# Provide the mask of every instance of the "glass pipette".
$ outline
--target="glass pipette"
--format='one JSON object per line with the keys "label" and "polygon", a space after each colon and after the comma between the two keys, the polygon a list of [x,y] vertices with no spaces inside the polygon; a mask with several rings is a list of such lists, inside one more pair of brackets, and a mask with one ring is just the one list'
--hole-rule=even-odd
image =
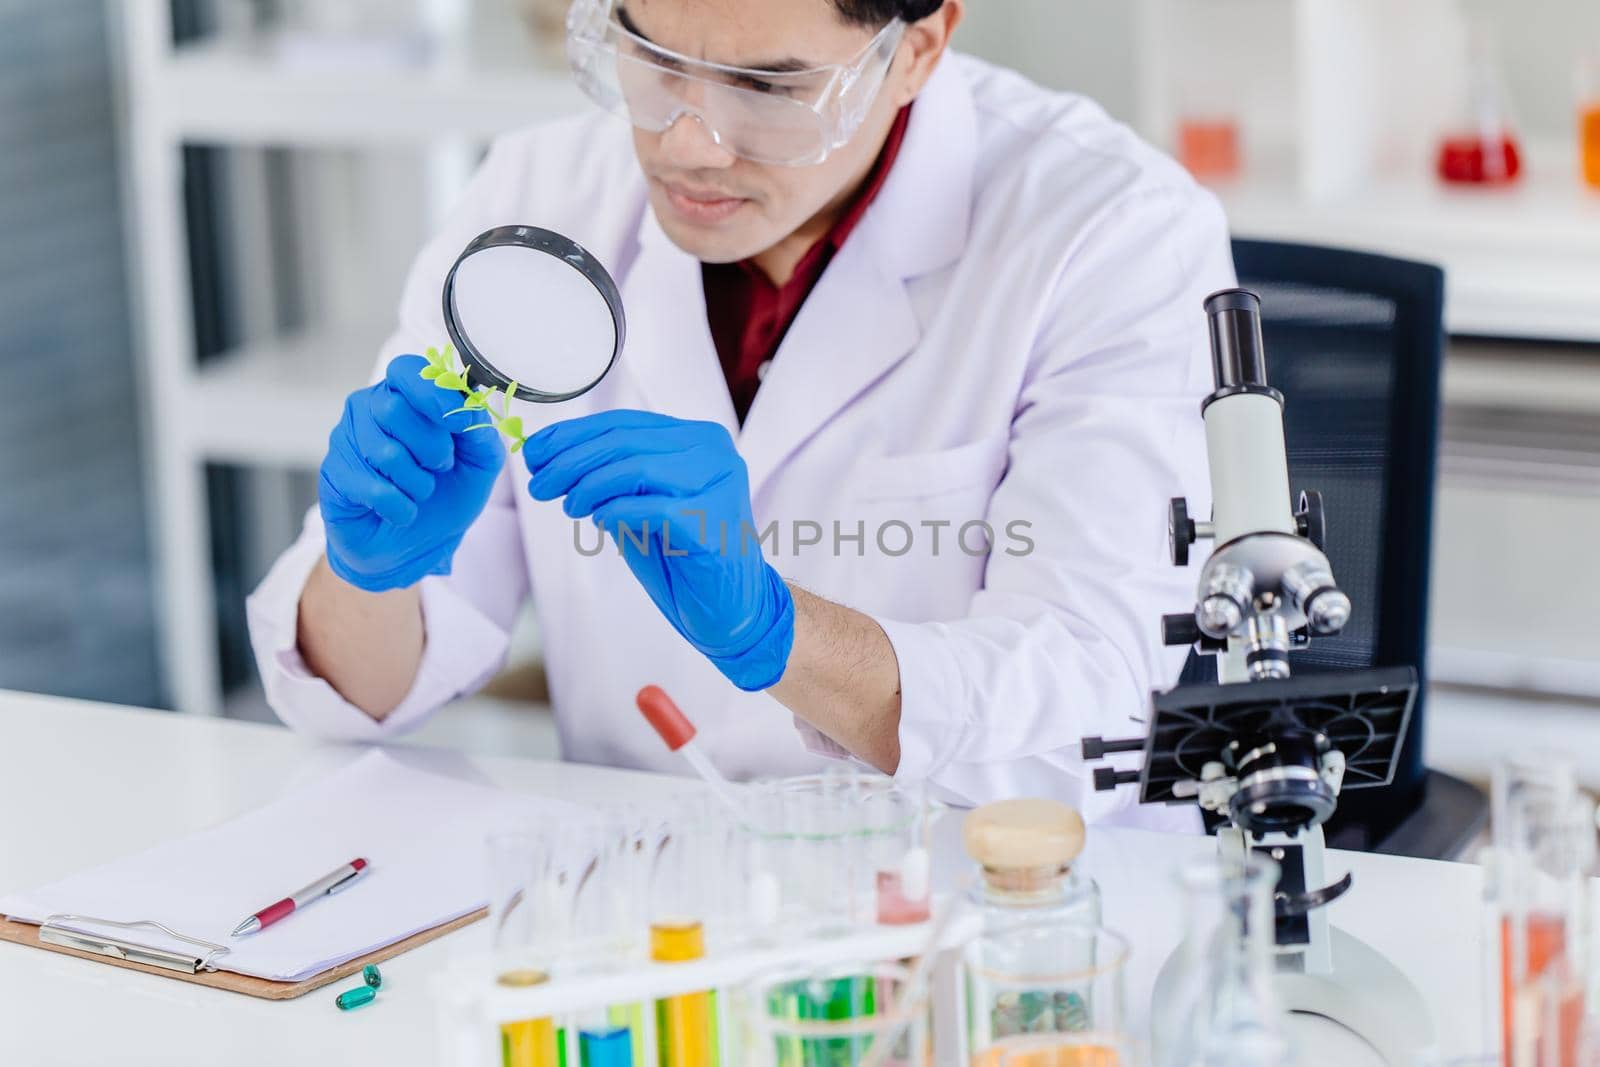
{"label": "glass pipette", "polygon": [[711,789],[721,803],[742,820],[748,814],[736,797],[730,784],[717,769],[696,741],[696,729],[668,694],[658,686],[650,685],[640,690],[636,697],[637,706],[671,751],[678,753]]}

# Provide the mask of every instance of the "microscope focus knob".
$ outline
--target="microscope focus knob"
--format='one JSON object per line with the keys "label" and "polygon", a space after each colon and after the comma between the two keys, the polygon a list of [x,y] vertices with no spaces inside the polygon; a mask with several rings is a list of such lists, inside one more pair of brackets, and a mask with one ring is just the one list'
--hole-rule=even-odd
{"label": "microscope focus knob", "polygon": [[1198,534],[1195,522],[1188,515],[1186,498],[1172,498],[1169,507],[1169,542],[1171,557],[1175,566],[1183,567],[1189,564],[1189,549],[1196,541]]}
{"label": "microscope focus knob", "polygon": [[1295,517],[1299,534],[1304,537],[1320,550],[1326,550],[1326,520],[1322,494],[1316,490],[1306,490],[1299,493],[1297,513]]}

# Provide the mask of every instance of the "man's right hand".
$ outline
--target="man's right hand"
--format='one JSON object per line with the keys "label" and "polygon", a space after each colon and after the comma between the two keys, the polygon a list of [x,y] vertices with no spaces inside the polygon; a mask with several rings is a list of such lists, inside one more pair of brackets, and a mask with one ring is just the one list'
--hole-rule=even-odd
{"label": "man's right hand", "polygon": [[506,455],[497,430],[486,427],[488,419],[483,411],[446,414],[461,405],[462,394],[441,388],[419,376],[426,363],[421,356],[405,355],[390,361],[384,381],[350,395],[320,470],[319,501],[327,538],[329,568],[343,581],[371,593],[406,588],[428,575],[448,574],[454,554],[465,533],[486,504]]}

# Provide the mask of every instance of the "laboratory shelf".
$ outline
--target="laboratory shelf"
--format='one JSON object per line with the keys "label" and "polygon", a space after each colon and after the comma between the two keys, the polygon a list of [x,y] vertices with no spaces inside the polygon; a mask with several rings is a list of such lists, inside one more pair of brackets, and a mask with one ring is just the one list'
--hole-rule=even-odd
{"label": "laboratory shelf", "polygon": [[1303,198],[1287,175],[1269,173],[1217,187],[1235,236],[1359,248],[1439,264],[1447,275],[1446,326],[1453,334],[1600,342],[1600,192],[1581,183],[1574,151],[1559,144],[1532,142],[1523,181],[1507,189],[1469,189],[1445,186],[1425,171],[1384,177],[1344,196],[1316,203]]}
{"label": "laboratory shelf", "polygon": [[1583,347],[1546,349],[1542,347],[1475,341],[1469,347],[1459,344],[1452,346],[1444,366],[1443,395],[1447,407],[1502,409],[1542,415],[1600,416],[1600,353]]}
{"label": "laboratory shelf", "polygon": [[245,464],[314,467],[323,459],[328,431],[337,421],[346,395],[366,382],[388,330],[378,325],[337,325],[311,330],[240,348],[206,363],[183,383],[181,439],[194,459]]}
{"label": "laboratory shelf", "polygon": [[344,69],[336,64],[286,61],[266,42],[209,40],[173,49],[169,60],[153,72],[150,97],[155,116],[171,138],[192,142],[350,147],[365,144],[433,142],[441,138],[484,140],[520,126],[572,113],[583,107],[583,99],[566,72],[528,55],[448,55],[416,65],[367,63]]}

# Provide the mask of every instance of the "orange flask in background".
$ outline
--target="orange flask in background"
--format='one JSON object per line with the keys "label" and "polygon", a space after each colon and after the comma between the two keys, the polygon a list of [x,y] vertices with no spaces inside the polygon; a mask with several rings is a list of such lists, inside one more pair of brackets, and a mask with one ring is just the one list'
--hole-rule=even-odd
{"label": "orange flask in background", "polygon": [[1592,187],[1600,189],[1600,98],[1589,102],[1580,110],[1580,143],[1584,180]]}

